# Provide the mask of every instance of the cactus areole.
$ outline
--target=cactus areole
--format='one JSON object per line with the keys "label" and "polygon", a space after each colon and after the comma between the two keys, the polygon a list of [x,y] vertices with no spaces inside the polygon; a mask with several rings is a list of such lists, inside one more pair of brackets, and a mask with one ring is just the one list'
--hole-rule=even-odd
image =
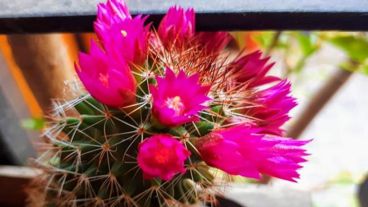
{"label": "cactus areole", "polygon": [[258,179],[265,175],[295,182],[299,177],[297,170],[301,168],[307,154],[304,147],[309,141],[299,141],[283,137],[282,125],[289,119],[288,112],[297,104],[290,94],[290,82],[267,74],[273,64],[259,51],[247,54],[230,55],[226,48],[232,36],[226,32],[196,32],[195,13],[193,9],[186,9],[176,6],[170,8],[157,30],[153,29],[145,16],[140,15],[132,17],[123,0],[108,0],[98,5],[97,17],[94,26],[98,41],[92,41],[89,53],[79,53],[79,61],[74,65],[84,89],[75,99],[55,103],[54,112],[47,117],[49,121],[45,130],[40,156],[32,163],[44,173],[33,182],[36,189],[29,196],[39,193],[43,206],[118,206],[129,207],[184,206],[215,201],[215,197],[228,174]]}

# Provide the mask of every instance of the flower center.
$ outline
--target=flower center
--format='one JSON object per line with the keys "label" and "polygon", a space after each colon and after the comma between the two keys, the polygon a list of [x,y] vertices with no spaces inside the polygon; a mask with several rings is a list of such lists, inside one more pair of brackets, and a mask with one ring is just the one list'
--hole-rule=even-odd
{"label": "flower center", "polygon": [[169,150],[167,149],[162,149],[157,151],[156,150],[155,156],[156,157],[154,157],[157,163],[162,164],[167,163],[169,158]]}
{"label": "flower center", "polygon": [[109,79],[108,81],[109,77],[108,74],[105,74],[99,73],[99,80],[106,88],[109,87]]}
{"label": "flower center", "polygon": [[123,37],[126,37],[128,33],[127,32],[126,30],[121,30],[121,35],[122,33]]}
{"label": "flower center", "polygon": [[182,113],[184,110],[184,105],[179,96],[174,96],[176,97],[168,98],[166,101],[166,103],[167,107],[175,111],[176,114],[182,114]]}

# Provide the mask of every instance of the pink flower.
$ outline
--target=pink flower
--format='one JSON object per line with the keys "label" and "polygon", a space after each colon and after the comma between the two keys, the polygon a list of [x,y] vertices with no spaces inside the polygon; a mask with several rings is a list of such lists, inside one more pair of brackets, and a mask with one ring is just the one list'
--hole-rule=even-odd
{"label": "pink flower", "polygon": [[147,57],[148,44],[149,26],[143,26],[146,18],[139,15],[134,18],[132,18],[126,5],[123,0],[108,0],[106,4],[102,3],[98,5],[97,19],[94,25],[95,31],[107,53],[111,53],[114,58],[123,59],[129,64],[138,65],[143,64]]}
{"label": "pink flower", "polygon": [[158,34],[161,40],[165,46],[169,46],[172,44],[182,44],[189,39],[194,36],[195,30],[195,15],[193,9],[184,10],[183,8],[176,6],[169,8],[167,13],[162,20],[158,28]]}
{"label": "pink flower", "polygon": [[79,58],[79,66],[76,64],[76,71],[78,75],[85,87],[92,96],[102,103],[114,107],[121,107],[126,106],[135,102],[136,81],[131,73],[128,65],[123,61],[118,61],[112,58],[101,49],[92,41],[90,54],[80,53]]}
{"label": "pink flower", "polygon": [[123,22],[124,20],[132,18],[127,6],[123,0],[107,0],[107,2],[98,4],[97,19],[97,21],[107,26],[114,24],[119,24]]}
{"label": "pink flower", "polygon": [[197,40],[198,40],[200,45],[202,45],[206,54],[217,54],[221,52],[227,45],[230,41],[231,39],[231,35],[227,32],[200,32],[195,36],[197,36]]}
{"label": "pink flower", "polygon": [[193,46],[201,48],[206,55],[218,54],[228,44],[231,39],[231,35],[227,32],[203,32],[195,33],[195,13],[192,8],[185,10],[183,8],[176,6],[170,8],[165,16],[161,22],[158,29],[158,34],[164,46],[169,47],[174,45],[175,47],[179,48],[183,47],[184,49]]}
{"label": "pink flower", "polygon": [[143,173],[145,179],[151,179],[157,177],[167,181],[172,179],[177,173],[185,173],[186,169],[184,165],[185,160],[190,156],[190,153],[181,142],[176,139],[170,135],[160,134],[156,134],[146,139],[141,143],[139,144],[138,151],[137,159],[139,167],[142,169]]}
{"label": "pink flower", "polygon": [[267,76],[268,71],[271,69],[274,63],[268,64],[269,57],[261,59],[262,53],[259,51],[257,51],[241,57],[236,60],[231,66],[233,71],[236,75],[236,80],[240,83],[246,82],[248,85],[248,87],[253,87],[273,82],[281,79],[274,76]]}
{"label": "pink flower", "polygon": [[151,85],[149,86],[153,99],[152,111],[155,118],[162,124],[168,126],[175,126],[186,123],[200,120],[197,116],[199,112],[207,107],[202,104],[210,99],[206,96],[209,91],[210,87],[206,86],[201,86],[198,82],[199,76],[196,74],[188,77],[182,70],[176,77],[172,69],[166,68],[165,77],[157,77],[157,86]]}
{"label": "pink flower", "polygon": [[310,141],[301,141],[278,137],[271,137],[259,134],[259,129],[239,125],[231,128],[216,130],[204,137],[200,139],[196,145],[200,153],[202,158],[207,164],[220,169],[230,174],[259,179],[261,178],[261,173],[287,180],[294,181],[299,177],[297,170],[301,168],[300,163],[307,161],[303,157],[309,154],[301,147]]}
{"label": "pink flower", "polygon": [[282,125],[291,118],[288,114],[289,111],[297,105],[295,99],[290,95],[291,89],[291,84],[287,80],[283,80],[272,86],[268,88],[262,90],[256,93],[255,98],[256,106],[249,109],[247,114],[249,114],[258,119],[258,126],[263,128],[262,132],[276,135],[281,136],[283,133]]}
{"label": "pink flower", "polygon": [[[244,107],[243,113],[249,116],[256,118],[256,123],[258,127],[262,128],[262,133],[267,133],[281,136],[283,132],[281,126],[290,118],[288,114],[289,111],[296,106],[295,99],[290,95],[291,87],[287,81],[274,76],[267,75],[268,72],[272,67],[274,63],[268,64],[269,58],[262,58],[262,52],[257,51],[245,56],[241,56],[231,65],[231,69],[234,74],[235,79],[238,84],[244,84],[245,88],[244,90],[253,90],[253,95],[252,100],[255,104],[250,107]],[[263,87],[260,91],[257,87]],[[245,100],[246,103],[249,100]]]}

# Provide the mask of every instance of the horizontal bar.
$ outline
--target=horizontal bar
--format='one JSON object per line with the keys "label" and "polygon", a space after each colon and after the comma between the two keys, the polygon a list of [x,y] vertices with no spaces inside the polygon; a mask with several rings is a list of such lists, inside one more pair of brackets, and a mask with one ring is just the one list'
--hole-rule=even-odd
{"label": "horizontal bar", "polygon": [[[368,30],[368,1],[358,0],[281,0],[188,0],[184,1],[180,0],[128,0],[127,2],[133,14],[141,14],[150,15],[150,19],[156,26],[171,5],[180,5],[186,8],[193,7],[196,11],[197,25],[197,29],[210,31],[217,30],[337,30]],[[96,13],[96,4],[102,0],[12,0],[8,1],[0,1],[0,33],[28,33],[51,32],[81,32],[92,31],[92,22],[94,21]]]}

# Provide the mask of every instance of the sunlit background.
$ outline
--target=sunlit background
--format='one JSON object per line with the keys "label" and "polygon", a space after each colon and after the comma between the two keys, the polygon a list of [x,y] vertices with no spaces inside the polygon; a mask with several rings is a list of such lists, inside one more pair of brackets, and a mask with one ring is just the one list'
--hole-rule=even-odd
{"label": "sunlit background", "polygon": [[[248,33],[240,32],[235,34],[241,46],[247,48],[247,43],[253,49],[257,48],[269,52],[276,63],[276,67],[273,72],[288,78],[293,84],[293,94],[297,99],[299,104],[292,112],[292,118],[284,129],[291,130],[303,116],[309,112],[316,112],[310,108],[317,107],[319,111],[300,135],[299,139],[314,139],[309,146],[310,157],[304,168],[300,171],[302,176],[297,184],[292,184],[279,180],[274,180],[269,183],[274,190],[271,194],[286,194],[291,191],[296,191],[289,199],[301,199],[300,206],[327,207],[358,207],[357,193],[358,187],[368,172],[368,129],[367,125],[368,107],[368,97],[365,93],[368,89],[368,36],[363,33],[315,32],[258,32]],[[327,101],[324,106],[312,104],[320,99]],[[284,201],[285,206],[292,206],[289,201]],[[331,98],[325,97],[329,91]],[[336,84],[327,84],[335,81]],[[281,195],[280,199],[287,198]],[[294,195],[299,193],[299,197]]]}

